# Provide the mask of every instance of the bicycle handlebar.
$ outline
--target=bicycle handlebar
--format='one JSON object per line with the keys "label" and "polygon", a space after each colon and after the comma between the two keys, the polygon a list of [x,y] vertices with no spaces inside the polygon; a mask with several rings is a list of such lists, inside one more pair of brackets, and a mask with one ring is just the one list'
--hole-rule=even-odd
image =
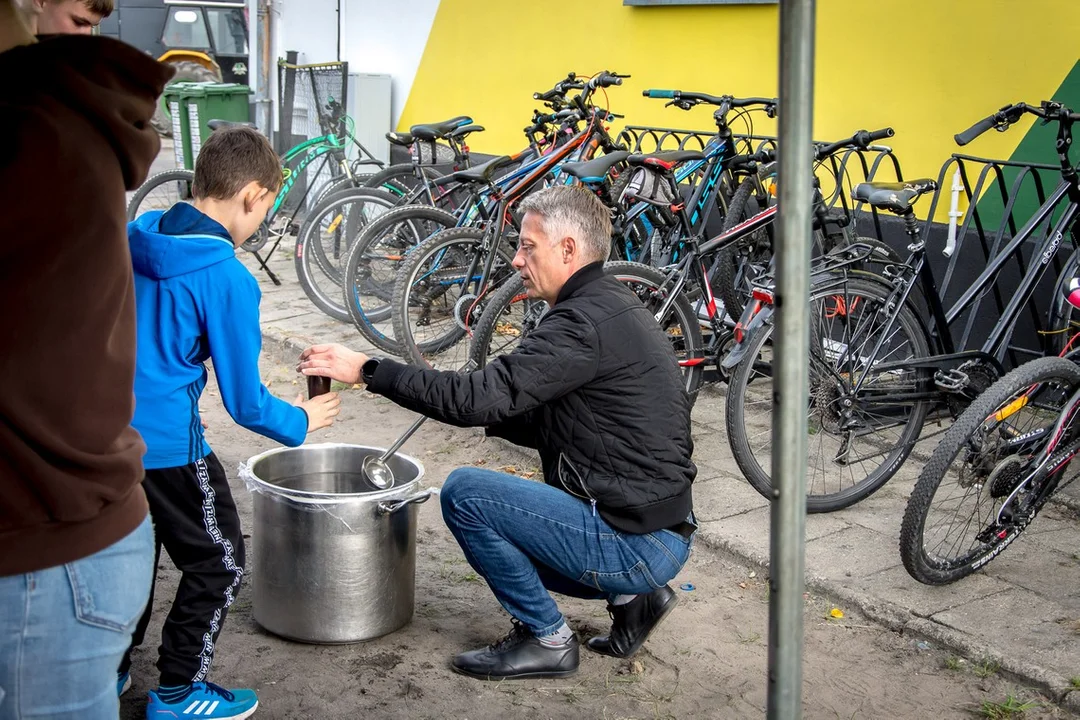
{"label": "bicycle handlebar", "polygon": [[1023,114],[1027,113],[1035,115],[1047,121],[1072,122],[1080,120],[1080,113],[1074,113],[1059,103],[1044,100],[1038,107],[1023,102],[1005,106],[991,115],[979,121],[965,131],[954,135],[955,142],[960,146],[964,146],[992,128],[1004,131],[1010,126],[1018,121]]}
{"label": "bicycle handlebar", "polygon": [[[894,136],[895,132],[892,128],[884,128],[875,131],[859,130],[850,137],[836,142],[816,145],[814,149],[814,160],[819,161],[842,149],[848,148],[869,149],[873,142]],[[775,160],[777,156],[777,150],[772,148],[766,148],[755,153],[735,156],[729,161],[728,167],[734,169],[752,169],[755,165],[769,163]]]}
{"label": "bicycle handlebar", "polygon": [[565,96],[568,91],[575,89],[581,90],[585,88],[585,83],[578,81],[575,73],[572,72],[567,74],[567,78],[555,84],[552,89],[542,93],[536,92],[533,95],[533,99],[545,102],[549,102],[557,100],[565,100]]}
{"label": "bicycle handlebar", "polygon": [[778,100],[774,98],[753,97],[737,98],[729,95],[715,96],[709,94],[676,90],[670,90],[649,89],[643,91],[643,97],[674,100],[682,108],[684,103],[687,109],[694,104],[702,103],[731,108],[739,108],[757,105],[762,105],[774,113]]}
{"label": "bicycle handlebar", "polygon": [[876,131],[859,130],[850,137],[836,142],[820,145],[815,148],[814,159],[820,160],[844,148],[850,148],[867,149],[871,143],[895,136],[894,128],[884,128]]}

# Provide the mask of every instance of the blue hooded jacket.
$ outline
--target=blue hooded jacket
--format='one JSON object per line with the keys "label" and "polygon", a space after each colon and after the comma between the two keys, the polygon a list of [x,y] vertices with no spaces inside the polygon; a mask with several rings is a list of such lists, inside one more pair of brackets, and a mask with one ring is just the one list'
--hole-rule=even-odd
{"label": "blue hooded jacket", "polygon": [[143,462],[147,469],[177,467],[193,463],[211,453],[201,425],[198,403],[208,377],[204,362],[212,360],[224,406],[237,424],[289,446],[301,445],[307,433],[307,414],[301,409],[273,396],[262,383],[258,364],[262,340],[259,319],[260,290],[256,280],[237,258],[227,229],[193,207],[181,202],[166,212],[147,212],[128,225],[129,244],[134,268],[137,322],[136,407],[132,425],[140,432],[148,448]]}

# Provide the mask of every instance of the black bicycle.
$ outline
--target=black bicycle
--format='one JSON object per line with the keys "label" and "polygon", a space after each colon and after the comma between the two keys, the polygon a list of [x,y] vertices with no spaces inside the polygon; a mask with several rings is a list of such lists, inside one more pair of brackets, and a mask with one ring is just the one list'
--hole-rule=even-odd
{"label": "black bicycle", "polygon": [[[1005,130],[1027,112],[1059,124],[1057,144],[1062,182],[1017,234],[992,257],[983,272],[948,310],[943,307],[912,206],[919,197],[937,188],[929,178],[901,183],[863,183],[854,188],[854,199],[902,216],[911,242],[906,262],[888,264],[880,275],[855,267],[854,251],[829,254],[813,268],[808,314],[811,327],[808,427],[808,512],[827,512],[850,506],[878,490],[899,470],[920,437],[927,414],[932,410],[954,417],[1003,374],[1003,362],[1016,324],[1067,235],[1073,238],[1080,198],[1077,174],[1068,156],[1072,124],[1077,116],[1056,102],[1045,102],[1038,106],[1019,104],[1006,107],[954,138],[963,146],[991,128]],[[747,341],[746,359],[738,365],[729,384],[726,410],[729,441],[737,463],[751,484],[766,497],[772,497],[771,469],[773,400],[771,322],[761,323]],[[995,324],[977,348],[957,347],[949,327],[988,292],[1007,263],[1031,240],[1034,249],[1017,288]],[[765,277],[755,296],[765,305],[771,304],[771,278]]]}

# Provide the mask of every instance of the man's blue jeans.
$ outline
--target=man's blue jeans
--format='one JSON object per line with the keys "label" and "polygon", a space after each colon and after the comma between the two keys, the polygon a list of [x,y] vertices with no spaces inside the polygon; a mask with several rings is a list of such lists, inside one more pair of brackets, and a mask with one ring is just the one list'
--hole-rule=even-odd
{"label": "man's blue jeans", "polygon": [[640,536],[616,530],[594,511],[591,505],[555,487],[509,475],[476,468],[461,468],[450,473],[440,493],[444,519],[473,568],[484,578],[503,607],[539,637],[557,630],[565,620],[548,591],[586,599],[612,598],[620,594],[644,594],[663,586],[677,574],[689,556],[691,540],[667,529]]}
{"label": "man's blue jeans", "polygon": [[135,531],[106,549],[78,561],[32,573],[0,577],[0,720],[21,720],[27,718],[114,720],[118,719],[117,670],[148,597],[154,566],[154,538],[149,515]]}

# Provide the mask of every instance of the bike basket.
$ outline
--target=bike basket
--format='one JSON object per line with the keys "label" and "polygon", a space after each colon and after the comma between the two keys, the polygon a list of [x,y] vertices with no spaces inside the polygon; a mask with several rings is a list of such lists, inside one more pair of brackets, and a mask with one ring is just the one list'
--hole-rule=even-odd
{"label": "bike basket", "polygon": [[415,140],[410,148],[410,154],[415,161],[422,165],[436,165],[453,164],[456,160],[455,153],[453,149],[447,145],[433,141],[421,140]]}
{"label": "bike basket", "polygon": [[647,167],[639,167],[634,170],[621,195],[620,200],[641,201],[656,205],[665,206],[673,204],[676,198],[670,183],[664,175],[657,171]]}

